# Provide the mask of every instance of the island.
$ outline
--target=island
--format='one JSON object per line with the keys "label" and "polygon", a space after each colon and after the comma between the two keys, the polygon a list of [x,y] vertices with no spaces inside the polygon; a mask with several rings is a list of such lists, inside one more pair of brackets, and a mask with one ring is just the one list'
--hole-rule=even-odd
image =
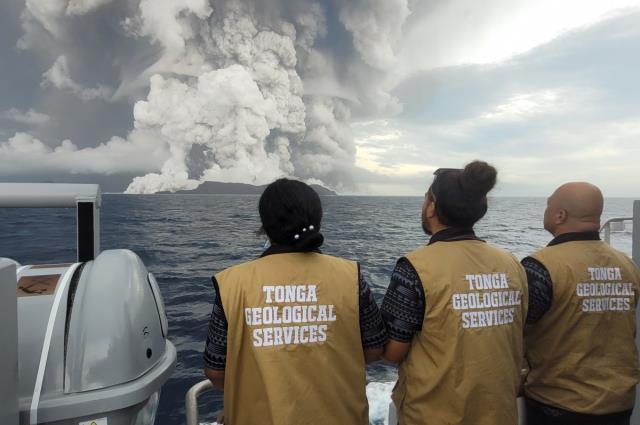
{"label": "island", "polygon": [[[195,194],[200,195],[204,194],[227,195],[260,195],[268,185],[262,185],[258,186],[249,184],[239,183],[227,183],[207,181],[202,183],[196,188],[192,190],[181,190],[174,192],[162,191],[157,194]],[[336,196],[337,193],[320,185],[312,184],[310,186],[321,196]]]}

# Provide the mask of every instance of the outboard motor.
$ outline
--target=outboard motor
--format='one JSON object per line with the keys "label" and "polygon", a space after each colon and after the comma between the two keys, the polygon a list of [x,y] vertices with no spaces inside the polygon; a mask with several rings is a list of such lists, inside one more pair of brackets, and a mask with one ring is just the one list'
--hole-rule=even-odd
{"label": "outboard motor", "polygon": [[136,254],[128,250],[110,250],[99,253],[99,220],[100,194],[98,185],[16,184],[0,184],[0,207],[76,207],[78,212],[78,261],[74,263],[23,266],[17,265],[17,300],[19,380],[14,387],[18,394],[20,425],[50,424],[66,425],[150,425],[154,423],[161,387],[171,375],[176,363],[176,349],[167,338],[167,321],[163,302],[156,280]]}

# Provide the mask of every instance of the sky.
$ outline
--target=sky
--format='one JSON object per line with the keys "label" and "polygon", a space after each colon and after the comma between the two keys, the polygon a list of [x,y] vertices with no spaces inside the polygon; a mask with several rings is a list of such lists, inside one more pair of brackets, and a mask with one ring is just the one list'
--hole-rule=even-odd
{"label": "sky", "polygon": [[142,193],[193,188],[205,180],[264,184],[286,175],[325,185],[348,195],[422,195],[438,167],[461,167],[475,158],[487,161],[499,170],[496,196],[546,196],[565,181],[587,180],[600,186],[606,196],[640,197],[640,0],[583,1],[466,0],[184,0],[11,0],[0,3],[0,181],[48,181],[99,182],[105,190]]}

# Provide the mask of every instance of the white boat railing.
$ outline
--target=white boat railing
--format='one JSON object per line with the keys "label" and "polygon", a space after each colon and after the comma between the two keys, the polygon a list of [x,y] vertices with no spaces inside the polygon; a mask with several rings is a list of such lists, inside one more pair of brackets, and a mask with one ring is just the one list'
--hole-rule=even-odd
{"label": "white boat railing", "polygon": [[625,221],[633,222],[633,217],[615,217],[609,219],[601,226],[600,230],[601,234],[604,230],[604,240],[607,244],[611,244],[611,232],[623,232],[626,230]]}
{"label": "white boat railing", "polygon": [[18,323],[16,289],[16,265],[8,259],[0,259],[0,339],[4,347],[0,352],[0,396],[0,422],[4,425],[19,425],[19,402],[17,389],[19,385],[18,356]]}
{"label": "white boat railing", "polygon": [[206,379],[206,380],[201,381],[190,388],[187,393],[185,398],[186,418],[186,425],[199,425],[198,402],[198,397],[202,394],[213,389],[213,386],[210,380]]}
{"label": "white boat railing", "polygon": [[[611,233],[625,231],[625,222],[631,221],[633,225],[632,240],[632,257],[635,263],[640,267],[640,200],[635,200],[633,206],[633,217],[616,217],[608,220],[601,226],[600,232],[604,231],[604,241],[609,244],[611,243]],[[630,423],[635,424],[640,422],[640,391],[636,391],[636,404]],[[636,310],[636,327],[640,330],[640,310]],[[640,333],[636,333],[636,344],[640,348]]]}
{"label": "white boat railing", "polygon": [[100,222],[101,192],[98,184],[69,184],[47,183],[0,183],[0,208],[75,208],[77,220],[77,262],[83,262],[93,260],[100,252]]}

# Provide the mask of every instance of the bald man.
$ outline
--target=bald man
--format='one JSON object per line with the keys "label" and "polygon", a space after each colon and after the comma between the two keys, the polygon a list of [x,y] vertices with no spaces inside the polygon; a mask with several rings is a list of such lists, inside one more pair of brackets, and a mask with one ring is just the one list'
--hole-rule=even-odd
{"label": "bald man", "polygon": [[603,208],[603,196],[597,187],[588,183],[565,183],[549,197],[544,216],[544,228],[555,237],[545,248],[522,260],[527,274],[529,289],[529,310],[525,332],[526,356],[530,369],[524,387],[527,409],[527,425],[628,425],[635,400],[635,387],[639,380],[638,355],[635,343],[635,314],[640,286],[640,271],[628,256],[610,247],[599,239],[600,218]]}

